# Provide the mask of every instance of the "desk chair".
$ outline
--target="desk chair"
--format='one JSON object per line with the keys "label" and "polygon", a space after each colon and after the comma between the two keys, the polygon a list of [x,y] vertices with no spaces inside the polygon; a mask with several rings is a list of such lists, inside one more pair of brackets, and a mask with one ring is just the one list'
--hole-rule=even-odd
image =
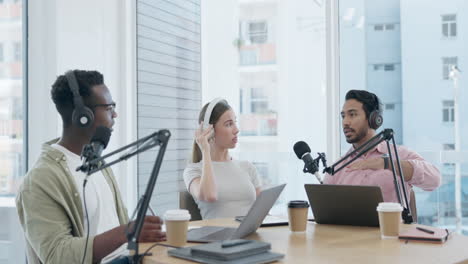
{"label": "desk chair", "polygon": [[202,219],[199,208],[198,207],[191,194],[187,191],[181,191],[179,194],[179,208],[188,210],[191,216],[191,221],[193,221],[202,220]]}

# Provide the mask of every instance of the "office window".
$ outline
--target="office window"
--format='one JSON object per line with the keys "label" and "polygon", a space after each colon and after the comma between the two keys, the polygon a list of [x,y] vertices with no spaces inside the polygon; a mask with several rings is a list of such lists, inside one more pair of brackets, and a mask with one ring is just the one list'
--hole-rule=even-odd
{"label": "office window", "polygon": [[2,217],[0,228],[0,263],[14,263],[25,264],[24,236],[17,219],[17,213],[14,200],[26,169],[26,133],[24,125],[27,118],[24,108],[24,100],[27,96],[23,81],[28,76],[23,76],[23,65],[27,62],[22,54],[21,43],[25,39],[24,30],[25,18],[20,10],[24,9],[28,1],[20,1],[13,5],[13,0],[6,1],[0,0],[0,11],[1,21],[0,34],[1,38],[0,47],[0,150],[0,210]]}
{"label": "office window", "polygon": [[387,103],[389,104],[385,104],[385,110],[395,110],[395,104],[393,103]]}
{"label": "office window", "polygon": [[458,66],[458,57],[446,57],[442,58],[442,72],[443,76],[442,76],[444,80],[448,80],[450,76],[450,71],[452,66]]}
{"label": "office window", "polygon": [[[466,90],[465,72],[461,55],[466,55],[467,39],[458,36],[458,31],[465,32],[465,27],[458,28],[458,20],[462,21],[465,17],[454,12],[441,10],[453,10],[464,13],[468,2],[451,0],[417,1],[360,1],[360,7],[354,0],[338,0],[339,14],[346,14],[346,10],[353,8],[356,16],[365,15],[367,26],[357,30],[350,21],[346,16],[339,16],[339,28],[332,32],[339,34],[332,45],[338,45],[340,98],[342,107],[346,92],[352,89],[363,89],[373,92],[384,99],[385,118],[384,127],[390,126],[394,130],[397,143],[414,150],[439,169],[442,174],[441,186],[430,193],[414,187],[418,209],[418,223],[446,228],[461,233],[468,234],[468,188],[468,149],[463,139],[468,132],[465,112],[467,97],[463,95]],[[458,84],[460,91],[459,102],[460,110],[460,126],[455,128],[453,94],[454,84]],[[451,81],[450,72],[454,65],[462,69],[458,83]],[[446,151],[455,138],[455,134],[460,135],[462,140],[459,149]],[[344,155],[350,146],[341,135],[341,154]],[[461,191],[461,199],[455,199],[455,191]],[[456,38],[457,45],[448,45],[452,38]],[[394,71],[384,71],[392,69],[385,64],[394,64]],[[460,171],[453,169],[460,164]],[[393,102],[395,109],[390,111]],[[421,34],[422,30],[427,33]]]}
{"label": "office window", "polygon": [[454,122],[454,101],[452,100],[444,100],[443,103],[443,107],[442,112],[443,120],[441,120],[445,123],[450,123]]}
{"label": "office window", "polygon": [[446,15],[442,15],[442,36],[447,38],[452,37],[456,37],[457,35],[457,26],[456,15],[454,14],[450,14]]}
{"label": "office window", "polygon": [[266,43],[268,38],[268,25],[266,21],[257,21],[255,22],[249,22],[248,25],[248,32],[250,41],[254,44],[259,44]]}
{"label": "office window", "polygon": [[[240,130],[238,146],[232,151],[240,158],[253,162],[256,167],[263,186],[287,181],[288,185],[278,201],[284,203],[277,207],[278,212],[286,214],[286,202],[293,199],[307,199],[305,192],[297,191],[297,186],[302,187],[309,177],[298,177],[294,171],[302,172],[302,167],[296,157],[291,154],[293,140],[308,139],[308,144],[321,151],[326,151],[327,146],[324,140],[328,135],[324,129],[314,129],[318,127],[326,127],[326,120],[322,118],[315,119],[315,113],[326,113],[326,93],[322,92],[326,84],[326,33],[325,4],[319,5],[314,1],[273,1],[244,0],[240,1],[203,1],[204,7],[201,43],[210,43],[210,47],[202,51],[206,56],[202,62],[202,93],[204,103],[213,98],[222,96],[228,100],[237,116]],[[281,60],[275,58],[278,53],[283,55]],[[233,48],[233,36],[239,36],[234,42]],[[219,25],[223,25],[223,30],[219,30]]]}
{"label": "office window", "polygon": [[[15,176],[24,175],[24,167],[22,164],[24,160],[24,154],[23,150],[24,142],[23,120],[25,116],[23,112],[23,104],[24,100],[22,76],[22,54],[21,43],[23,35],[22,20],[18,23],[17,21],[8,19],[2,22],[2,26],[0,29],[0,35],[4,37],[4,41],[0,45],[0,59],[3,63],[0,66],[0,88],[3,91],[0,96],[0,149],[2,149],[0,156],[0,181],[8,184],[0,192],[0,196],[15,196],[21,179]],[[5,43],[10,43],[13,45],[8,47]],[[12,61],[8,58],[13,58],[18,60]]]}

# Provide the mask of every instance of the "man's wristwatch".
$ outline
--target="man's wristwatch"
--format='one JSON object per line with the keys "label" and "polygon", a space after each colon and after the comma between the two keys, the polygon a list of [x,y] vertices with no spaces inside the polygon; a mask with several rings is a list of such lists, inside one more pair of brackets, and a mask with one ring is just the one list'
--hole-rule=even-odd
{"label": "man's wristwatch", "polygon": [[384,167],[385,171],[387,169],[389,169],[389,164],[390,166],[389,162],[390,164],[389,155],[387,154],[382,154],[382,156],[381,156],[384,161]]}

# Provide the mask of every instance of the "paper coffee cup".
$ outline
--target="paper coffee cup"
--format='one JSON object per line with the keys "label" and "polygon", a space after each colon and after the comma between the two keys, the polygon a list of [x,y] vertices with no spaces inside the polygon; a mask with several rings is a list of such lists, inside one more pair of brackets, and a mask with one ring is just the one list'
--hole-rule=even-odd
{"label": "paper coffee cup", "polygon": [[297,200],[293,200],[295,201],[290,201],[288,204],[288,210],[289,226],[291,231],[294,232],[304,232],[306,229],[307,225],[307,221],[308,211],[309,205],[307,201]]}
{"label": "paper coffee cup", "polygon": [[179,247],[185,245],[187,241],[187,236],[188,224],[191,216],[187,210],[179,209],[181,210],[167,210],[163,217],[166,227],[166,236],[168,244]]}
{"label": "paper coffee cup", "polygon": [[401,217],[401,213],[403,209],[399,203],[393,203],[386,202],[382,203],[379,203],[377,209],[379,217],[379,223],[381,234],[381,239],[387,239],[398,238],[399,233],[400,229]]}

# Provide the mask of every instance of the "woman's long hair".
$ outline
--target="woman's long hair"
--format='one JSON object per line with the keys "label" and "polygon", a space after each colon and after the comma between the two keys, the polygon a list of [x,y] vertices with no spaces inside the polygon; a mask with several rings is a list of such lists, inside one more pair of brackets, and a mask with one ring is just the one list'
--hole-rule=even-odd
{"label": "woman's long hair", "polygon": [[[220,100],[216,105],[213,109],[213,110],[209,119],[209,124],[215,125],[223,114],[227,111],[232,109],[231,107],[226,100]],[[202,153],[198,145],[194,139],[191,161],[193,163],[197,163],[201,161],[202,159]],[[209,104],[208,102],[201,110],[198,120],[198,125],[199,123],[200,125],[203,120]]]}

